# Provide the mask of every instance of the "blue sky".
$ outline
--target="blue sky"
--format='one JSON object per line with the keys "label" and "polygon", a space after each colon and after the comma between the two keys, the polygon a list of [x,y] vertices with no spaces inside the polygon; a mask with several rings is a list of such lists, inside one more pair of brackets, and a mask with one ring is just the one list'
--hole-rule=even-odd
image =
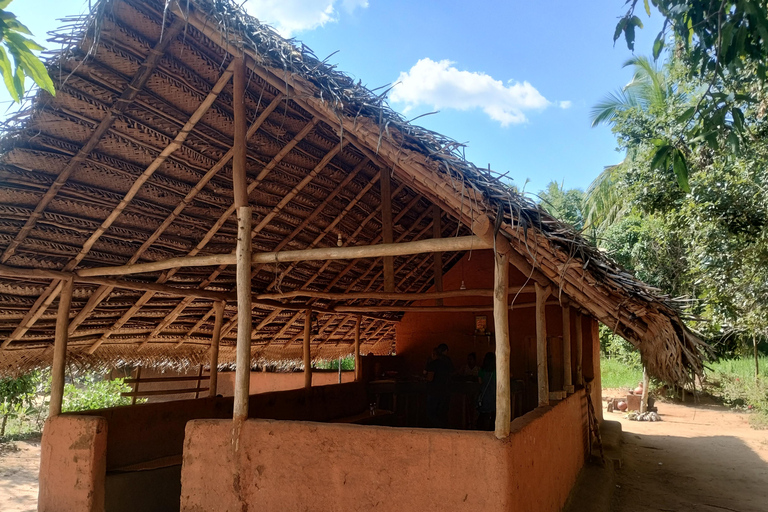
{"label": "blue sky", "polygon": [[[623,156],[615,151],[616,143],[608,127],[589,128],[589,108],[608,92],[628,83],[632,73],[620,66],[631,55],[622,40],[613,45],[612,37],[615,24],[624,7],[624,0],[595,0],[576,2],[563,0],[471,2],[462,1],[346,0],[246,0],[245,7],[250,13],[310,46],[321,59],[337,51],[329,61],[371,88],[401,81],[390,94],[392,106],[410,118],[439,108],[440,113],[419,119],[417,123],[468,144],[466,155],[473,163],[507,173],[519,187],[535,194],[551,180],[584,190],[605,165],[616,164]],[[84,0],[16,0],[8,7],[42,40],[41,35],[59,26],[58,18],[88,9]],[[649,19],[643,14],[644,29],[638,31],[637,53],[646,55],[661,24],[661,17],[656,13]],[[0,97],[3,112],[10,101],[5,90]]]}

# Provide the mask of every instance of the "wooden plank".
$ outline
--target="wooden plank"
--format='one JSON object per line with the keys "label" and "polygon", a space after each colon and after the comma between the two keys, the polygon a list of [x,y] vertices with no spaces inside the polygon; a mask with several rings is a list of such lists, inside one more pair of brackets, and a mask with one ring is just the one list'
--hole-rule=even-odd
{"label": "wooden plank", "polygon": [[312,382],[311,353],[311,333],[312,311],[310,308],[305,311],[304,324],[303,355],[304,373],[304,385],[305,389],[311,388]]}
{"label": "wooden plank", "polygon": [[49,406],[49,418],[61,414],[62,409],[65,374],[65,367],[68,339],[68,327],[73,289],[73,283],[72,279],[62,280],[62,288],[59,300],[59,304],[56,323],[53,362],[51,372],[51,394]]}
{"label": "wooden plank", "polygon": [[210,353],[210,371],[209,396],[216,396],[217,392],[218,370],[219,352],[221,333],[223,322],[223,316],[225,307],[225,303],[221,302],[216,302],[214,306],[215,315],[214,328],[212,335]]}
{"label": "wooden plank", "polygon": [[510,434],[511,422],[510,361],[509,318],[508,299],[509,265],[509,245],[503,237],[499,237],[494,255],[494,287],[493,310],[496,345],[496,407],[495,434],[498,439],[506,438]]}
{"label": "wooden plank", "polygon": [[[339,293],[323,292],[302,289],[281,293],[274,293],[256,294],[252,297],[256,300],[280,300],[301,297],[332,300],[361,300],[365,299],[384,300],[400,300],[404,301],[427,300],[461,297],[492,297],[494,292],[492,288],[484,289],[451,290],[438,292],[422,292],[418,293],[398,292],[393,293],[381,292],[343,292]],[[520,293],[534,293],[533,285],[521,287],[511,287],[508,294],[513,295]]]}
{"label": "wooden plank", "polygon": [[564,390],[568,393],[573,393],[574,389],[572,378],[571,336],[570,305],[566,303],[562,307],[563,336],[562,340],[563,344],[563,364]]}
{"label": "wooden plank", "polygon": [[[391,176],[389,168],[381,166],[380,171],[381,210],[382,218],[382,239],[385,244],[391,244],[393,240],[392,203]],[[383,257],[384,273],[384,292],[395,292],[394,273],[394,258],[390,256]]]}
{"label": "wooden plank", "polygon": [[537,353],[538,396],[538,406],[544,406],[549,405],[549,390],[547,360],[547,346],[546,315],[545,311],[546,303],[546,299],[550,294],[550,289],[542,287],[536,282],[536,309],[535,313],[536,325]]}
{"label": "wooden plank", "polygon": [[[132,390],[134,392],[138,392],[141,379],[142,366],[138,366],[136,370],[136,377]],[[131,405],[135,405],[137,398],[135,394],[131,399]]]}

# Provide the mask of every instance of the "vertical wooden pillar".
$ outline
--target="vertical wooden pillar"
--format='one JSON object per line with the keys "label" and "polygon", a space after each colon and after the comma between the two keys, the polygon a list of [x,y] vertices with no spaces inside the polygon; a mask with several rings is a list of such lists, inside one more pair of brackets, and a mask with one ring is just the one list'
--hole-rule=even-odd
{"label": "vertical wooden pillar", "polygon": [[571,332],[570,309],[570,305],[566,303],[563,306],[562,318],[563,316],[563,345],[564,391],[569,394],[574,393],[574,388],[572,380],[572,368],[571,345]]}
{"label": "vertical wooden pillar", "polygon": [[210,356],[210,368],[209,391],[209,397],[215,397],[217,393],[218,367],[218,360],[220,340],[221,331],[223,323],[223,315],[225,307],[225,302],[216,302],[214,305],[215,320],[211,343]]}
{"label": "vertical wooden pillar", "polygon": [[[435,291],[439,292],[443,291],[443,252],[436,252],[434,255],[434,279]],[[432,206],[433,222],[433,238],[438,239],[442,237],[441,208],[436,204]],[[443,299],[436,299],[436,306],[442,306],[444,302]]]}
{"label": "vertical wooden pillar", "polygon": [[576,311],[575,317],[576,323],[576,329],[575,333],[576,339],[576,385],[580,386],[584,386],[583,371],[583,326],[582,315]]}
{"label": "vertical wooden pillar", "polygon": [[[135,379],[136,382],[133,385],[133,389],[131,390],[135,393],[138,392],[139,391],[139,387],[142,369],[139,365],[136,370]],[[137,396],[138,395],[134,394],[131,398],[131,405],[135,405],[136,404]]]}
{"label": "vertical wooden pillar", "polygon": [[647,412],[648,407],[649,383],[649,376],[647,370],[647,368],[644,364],[643,369],[643,389],[641,399],[640,410],[641,414]]}
{"label": "vertical wooden pillar", "polygon": [[357,314],[355,329],[354,349],[355,359],[355,381],[358,382],[362,379],[362,375],[360,347],[360,340],[362,316]]}
{"label": "vertical wooden pillar", "polygon": [[536,305],[535,309],[536,323],[537,355],[538,395],[538,406],[544,406],[549,405],[549,389],[547,359],[547,339],[545,306],[546,300],[550,293],[549,287],[545,288],[536,283],[535,285],[536,297]]}
{"label": "vertical wooden pillar", "polygon": [[312,310],[308,308],[305,313],[304,335],[303,346],[304,379],[304,387],[307,389],[311,388],[312,382],[311,355],[311,322]]}
{"label": "vertical wooden pillar", "polygon": [[[383,243],[388,244],[393,243],[392,203],[391,178],[390,169],[383,167],[380,170],[381,205],[382,223],[382,239]],[[384,288],[385,292],[395,292],[394,265],[394,257],[383,257],[384,273]]]}
{"label": "vertical wooden pillar", "polygon": [[63,284],[59,298],[59,303],[55,331],[55,338],[52,371],[51,396],[49,406],[49,416],[52,417],[61,414],[63,399],[63,392],[65,376],[65,366],[68,338],[69,318],[73,288],[73,279],[65,279]]}
{"label": "vertical wooden pillar", "polygon": [[509,311],[508,305],[509,259],[510,246],[504,237],[498,236],[494,256],[494,284],[493,307],[496,349],[496,405],[495,436],[500,439],[506,437],[510,434],[511,414],[510,369]]}
{"label": "vertical wooden pillar", "polygon": [[195,399],[198,399],[200,395],[200,390],[202,381],[203,371],[203,366],[202,362],[199,366],[198,377],[196,384],[195,395]]}
{"label": "vertical wooden pillar", "polygon": [[236,426],[248,417],[249,386],[251,365],[251,342],[252,320],[251,285],[251,262],[252,248],[251,244],[252,210],[248,205],[248,198],[246,178],[246,115],[244,103],[245,85],[245,62],[243,57],[239,56],[234,68],[233,81],[234,136],[233,155],[233,195],[238,217],[238,233],[236,253],[236,280],[238,313],[234,410],[234,418]]}

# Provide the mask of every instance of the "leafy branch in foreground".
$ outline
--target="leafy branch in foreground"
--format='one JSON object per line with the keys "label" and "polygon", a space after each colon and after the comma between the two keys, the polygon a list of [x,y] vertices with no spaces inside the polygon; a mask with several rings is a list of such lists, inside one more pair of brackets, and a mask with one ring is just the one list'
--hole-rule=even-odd
{"label": "leafy branch in foreground", "polygon": [[54,85],[44,65],[33,52],[45,50],[26,35],[33,35],[28,28],[18,20],[14,14],[5,10],[12,0],[0,0],[0,70],[6,87],[14,101],[19,102],[23,99],[25,88],[25,80],[28,76],[42,89],[55,96]]}

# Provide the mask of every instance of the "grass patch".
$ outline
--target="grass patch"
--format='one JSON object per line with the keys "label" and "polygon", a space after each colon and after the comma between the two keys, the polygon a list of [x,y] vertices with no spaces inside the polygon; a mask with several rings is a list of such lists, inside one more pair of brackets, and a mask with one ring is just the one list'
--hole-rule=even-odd
{"label": "grass patch", "polygon": [[607,358],[603,356],[601,359],[601,373],[602,387],[607,388],[633,388],[637,386],[638,382],[642,381],[642,368],[614,358]]}
{"label": "grass patch", "polygon": [[759,358],[760,372],[756,380],[755,375],[754,358],[748,357],[723,360],[711,363],[705,373],[706,379],[706,390],[714,396],[719,398],[727,405],[735,409],[750,413],[750,425],[756,429],[768,429],[768,357],[763,356]]}

